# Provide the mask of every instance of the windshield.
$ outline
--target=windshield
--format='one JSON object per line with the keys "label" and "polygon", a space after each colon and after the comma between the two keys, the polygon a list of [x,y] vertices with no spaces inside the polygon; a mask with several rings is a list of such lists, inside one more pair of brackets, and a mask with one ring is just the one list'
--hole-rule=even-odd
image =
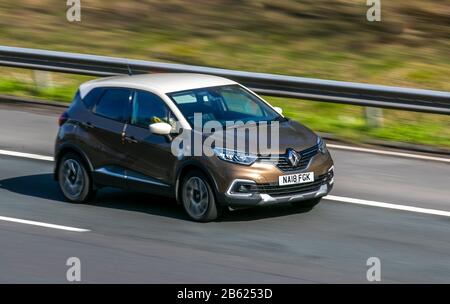
{"label": "windshield", "polygon": [[243,88],[238,85],[229,85],[225,86],[210,87],[171,93],[167,94],[175,103],[192,127],[194,123],[194,113],[202,113],[203,124],[209,121],[218,121],[224,126],[230,121],[234,122],[239,121],[246,122],[251,121],[255,122],[279,120],[281,116],[263,101]]}

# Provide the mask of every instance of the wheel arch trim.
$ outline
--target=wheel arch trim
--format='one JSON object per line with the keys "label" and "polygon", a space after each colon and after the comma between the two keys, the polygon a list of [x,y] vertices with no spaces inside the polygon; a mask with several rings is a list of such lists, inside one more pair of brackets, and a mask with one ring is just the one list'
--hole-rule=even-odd
{"label": "wheel arch trim", "polygon": [[212,184],[213,190],[215,195],[217,196],[218,192],[218,187],[217,183],[215,179],[205,165],[204,165],[198,161],[194,160],[188,160],[180,165],[177,169],[176,171],[175,192],[175,196],[178,203],[180,203],[179,192],[180,194],[180,189],[181,177],[185,171],[186,167],[192,167],[197,169],[206,175],[206,176]]}
{"label": "wheel arch trim", "polygon": [[81,157],[83,162],[88,166],[89,172],[87,172],[91,175],[94,170],[92,163],[89,158],[84,151],[78,147],[73,143],[65,143],[60,146],[55,154],[54,178],[56,181],[58,178],[58,172],[60,160],[62,156],[68,152],[73,152],[77,154]]}

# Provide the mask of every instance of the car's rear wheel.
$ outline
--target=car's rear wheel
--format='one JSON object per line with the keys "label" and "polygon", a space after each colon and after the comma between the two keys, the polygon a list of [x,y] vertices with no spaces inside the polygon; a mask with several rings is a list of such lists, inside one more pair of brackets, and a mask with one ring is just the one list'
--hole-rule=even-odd
{"label": "car's rear wheel", "polygon": [[191,219],[201,222],[205,222],[212,221],[218,218],[221,212],[221,206],[218,205],[215,198],[214,193],[208,180],[204,174],[198,171],[194,171],[187,174],[183,179],[181,191],[181,197],[184,209]]}
{"label": "car's rear wheel", "polygon": [[73,153],[67,153],[61,158],[58,170],[58,181],[62,192],[66,199],[72,202],[81,203],[87,202],[95,195],[95,191],[93,189],[91,179],[86,167],[80,157]]}
{"label": "car's rear wheel", "polygon": [[299,201],[291,203],[294,207],[300,209],[304,209],[305,211],[310,210],[316,206],[321,200],[321,198],[317,198],[315,199],[306,200],[302,201]]}

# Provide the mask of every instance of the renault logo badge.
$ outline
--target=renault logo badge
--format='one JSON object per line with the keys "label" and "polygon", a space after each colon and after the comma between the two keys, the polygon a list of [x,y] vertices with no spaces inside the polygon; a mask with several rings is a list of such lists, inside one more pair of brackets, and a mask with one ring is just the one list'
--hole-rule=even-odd
{"label": "renault logo badge", "polygon": [[299,162],[301,157],[296,151],[292,149],[288,149],[287,154],[287,158],[291,166],[295,167],[297,166]]}

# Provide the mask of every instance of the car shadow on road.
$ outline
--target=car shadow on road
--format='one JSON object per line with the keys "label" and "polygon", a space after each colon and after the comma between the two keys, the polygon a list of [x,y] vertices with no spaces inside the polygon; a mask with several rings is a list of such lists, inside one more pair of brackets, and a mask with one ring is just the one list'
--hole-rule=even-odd
{"label": "car shadow on road", "polygon": [[0,180],[0,189],[5,189],[12,192],[27,196],[40,198],[57,201],[64,201],[64,197],[57,187],[57,185],[53,178],[52,174],[39,174],[35,175],[22,176],[6,179]]}
{"label": "car shadow on road", "polygon": [[[182,207],[178,205],[174,199],[143,193],[135,192],[107,187],[100,190],[94,200],[89,205],[98,207],[111,208],[129,211],[140,212],[154,215],[174,218],[182,220],[189,220]],[[40,198],[60,202],[68,203],[62,194],[56,182],[53,178],[52,174],[39,174],[33,175],[23,176],[0,180],[0,189],[4,189],[11,192],[31,197]],[[309,211],[304,209],[294,208],[288,205],[276,206],[244,209],[227,212],[217,221],[224,222],[250,221],[267,218],[287,216],[297,213],[303,213]]]}

